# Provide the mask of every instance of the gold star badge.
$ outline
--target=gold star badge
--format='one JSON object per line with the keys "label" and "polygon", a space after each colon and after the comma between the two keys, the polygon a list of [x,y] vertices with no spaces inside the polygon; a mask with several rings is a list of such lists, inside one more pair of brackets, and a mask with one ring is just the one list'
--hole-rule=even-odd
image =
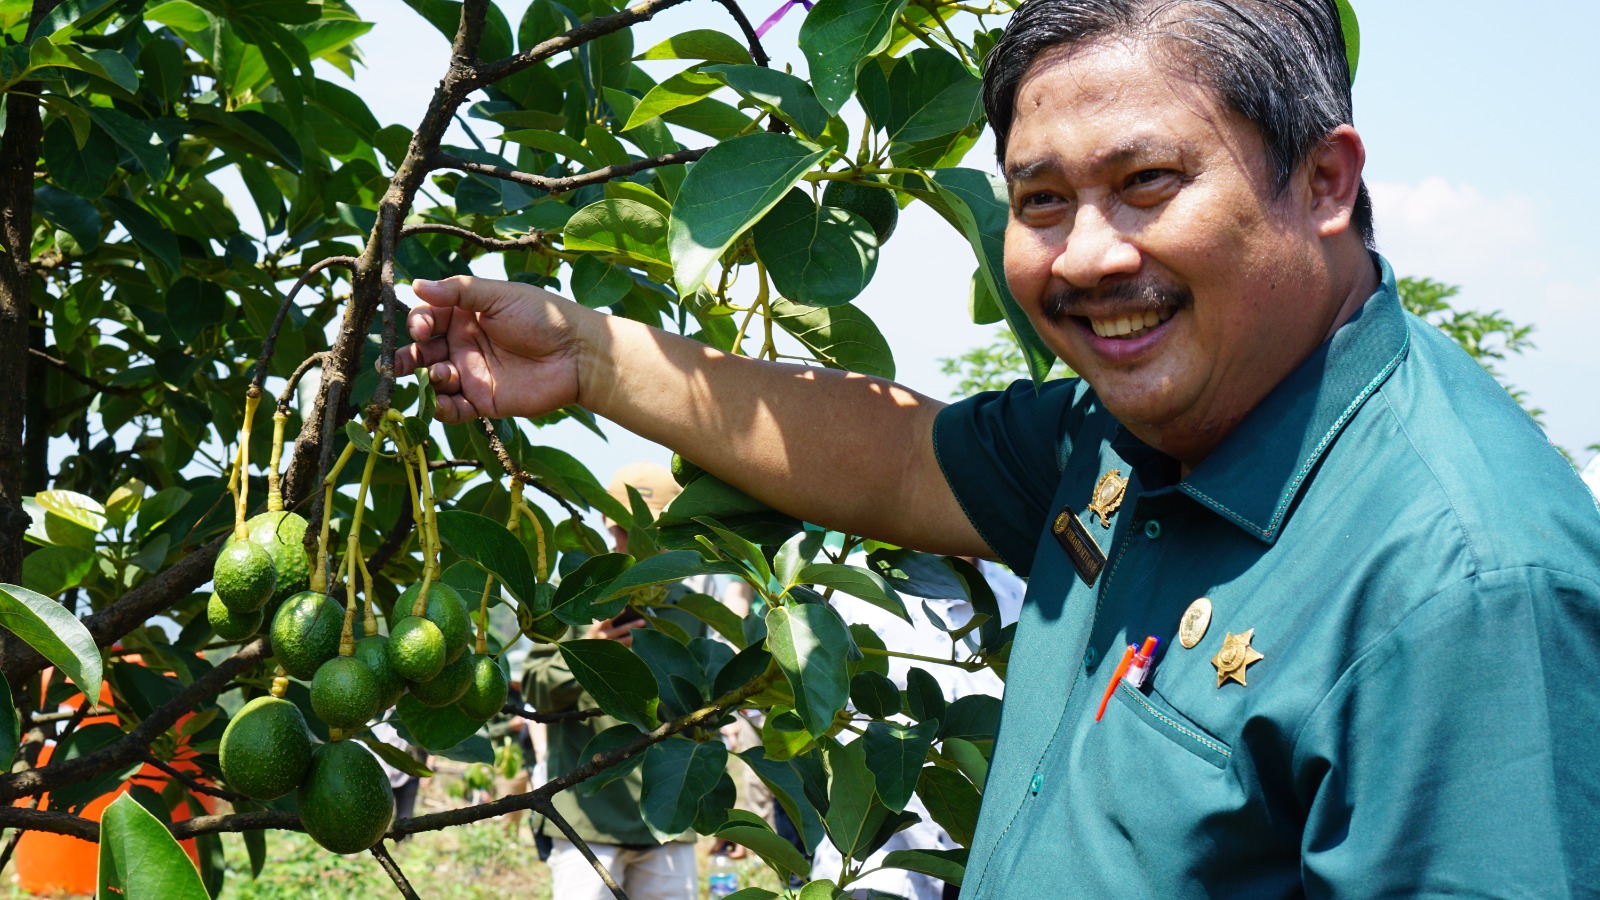
{"label": "gold star badge", "polygon": [[1234,680],[1242,685],[1246,685],[1246,668],[1265,657],[1251,646],[1254,632],[1253,628],[1241,634],[1227,633],[1222,648],[1211,661],[1217,670],[1217,684],[1219,688],[1228,680]]}
{"label": "gold star badge", "polygon": [[1111,469],[1096,484],[1087,511],[1099,517],[1102,527],[1110,528],[1109,516],[1115,513],[1123,501],[1128,479],[1120,477],[1120,469]]}

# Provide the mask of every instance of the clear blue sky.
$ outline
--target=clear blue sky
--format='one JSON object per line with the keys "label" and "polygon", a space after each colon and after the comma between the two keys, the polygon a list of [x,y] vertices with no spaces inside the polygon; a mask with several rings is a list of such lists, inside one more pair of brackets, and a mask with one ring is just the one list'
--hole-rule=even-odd
{"label": "clear blue sky", "polygon": [[[1600,441],[1600,266],[1596,266],[1595,210],[1600,209],[1600,180],[1594,177],[1600,108],[1600,59],[1591,46],[1600,29],[1600,1],[1534,0],[1515,4],[1482,0],[1354,0],[1364,33],[1356,92],[1356,125],[1366,140],[1382,248],[1400,274],[1427,276],[1462,286],[1461,306],[1503,310],[1511,319],[1536,325],[1537,350],[1502,367],[1543,408],[1552,439],[1586,459],[1585,445]],[[973,265],[964,244],[937,217],[912,213],[883,252],[879,272],[861,303],[882,324],[897,352],[900,380],[931,395],[947,398],[953,386],[936,361],[988,340],[990,331],[966,322],[966,284]],[[356,0],[358,9],[379,24],[361,43],[370,61],[355,85],[383,123],[416,123],[447,60],[448,42],[399,3]],[[560,429],[537,437],[586,458],[603,481],[620,464],[638,456],[665,461],[666,453],[613,429],[609,446],[577,429]],[[734,30],[723,9],[707,0],[694,0],[640,27],[639,50],[677,31],[705,27]],[[794,47],[799,8],[765,39],[774,57],[804,73],[804,61]],[[743,0],[751,18],[762,19],[782,0]],[[992,159],[985,144],[968,156],[967,165],[983,167]],[[500,4],[515,21],[527,2],[511,0]]]}

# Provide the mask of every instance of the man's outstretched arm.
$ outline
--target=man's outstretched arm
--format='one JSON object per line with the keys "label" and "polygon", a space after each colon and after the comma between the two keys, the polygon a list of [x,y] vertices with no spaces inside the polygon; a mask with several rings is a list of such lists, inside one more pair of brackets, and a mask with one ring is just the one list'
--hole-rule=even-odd
{"label": "man's outstretched arm", "polygon": [[452,423],[478,416],[536,416],[577,403],[644,437],[668,447],[771,506],[819,525],[931,552],[993,556],[957,503],[933,456],[932,424],[942,404],[886,380],[828,369],[750,360],[625,319],[595,312],[532,286],[466,277],[412,285],[425,304],[411,311],[407,326],[416,343],[397,354],[397,375],[425,367],[439,397],[438,418]]}

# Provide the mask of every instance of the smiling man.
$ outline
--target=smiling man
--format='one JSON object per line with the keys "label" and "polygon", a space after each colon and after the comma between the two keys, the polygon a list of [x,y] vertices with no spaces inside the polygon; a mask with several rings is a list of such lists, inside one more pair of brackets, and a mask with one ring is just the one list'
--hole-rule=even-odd
{"label": "smiling man", "polygon": [[[1018,11],[986,63],[985,96],[1011,198],[1005,262],[1009,285],[1047,344],[1084,377],[975,397],[948,407],[880,379],[741,359],[519,286],[464,278],[422,285],[400,368],[427,367],[443,419],[535,414],[576,402],[689,457],[771,505],[817,523],[925,550],[998,557],[1031,579],[1010,662],[1005,708],[963,888],[963,897],[1567,896],[1600,892],[1600,693],[1600,513],[1576,476],[1505,392],[1449,340],[1401,310],[1390,265],[1376,254],[1335,0],[1033,0]],[[1155,645],[1125,679],[1119,659]]]}

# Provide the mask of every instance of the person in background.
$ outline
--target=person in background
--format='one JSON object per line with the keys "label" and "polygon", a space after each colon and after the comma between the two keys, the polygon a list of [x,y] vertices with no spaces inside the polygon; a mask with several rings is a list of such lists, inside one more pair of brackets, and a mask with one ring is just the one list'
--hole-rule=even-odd
{"label": "person in background", "polygon": [[[569,823],[632,900],[696,900],[698,872],[692,831],[663,844],[646,827],[639,808],[642,788],[642,772],[636,767],[630,774],[589,795],[573,790],[556,793],[553,804],[558,814]],[[529,652],[522,692],[536,710],[547,713],[595,707],[594,701],[574,679],[554,644],[538,644]],[[555,823],[540,815],[534,822],[535,837],[548,843],[554,896],[563,900],[603,900],[612,896],[576,845],[567,840]],[[583,747],[598,733],[621,723],[609,716],[544,724],[543,773],[536,772],[536,783],[564,774],[581,764]],[[625,465],[612,480],[607,492],[625,506],[629,503],[627,487],[632,486],[656,516],[681,490],[664,467],[648,463]],[[613,619],[592,623],[581,636],[586,639],[616,640],[631,647],[633,629],[645,625],[645,619],[630,606]],[[628,531],[611,520],[606,521],[616,552],[628,552]],[[697,620],[672,619],[682,627],[699,628]]]}

